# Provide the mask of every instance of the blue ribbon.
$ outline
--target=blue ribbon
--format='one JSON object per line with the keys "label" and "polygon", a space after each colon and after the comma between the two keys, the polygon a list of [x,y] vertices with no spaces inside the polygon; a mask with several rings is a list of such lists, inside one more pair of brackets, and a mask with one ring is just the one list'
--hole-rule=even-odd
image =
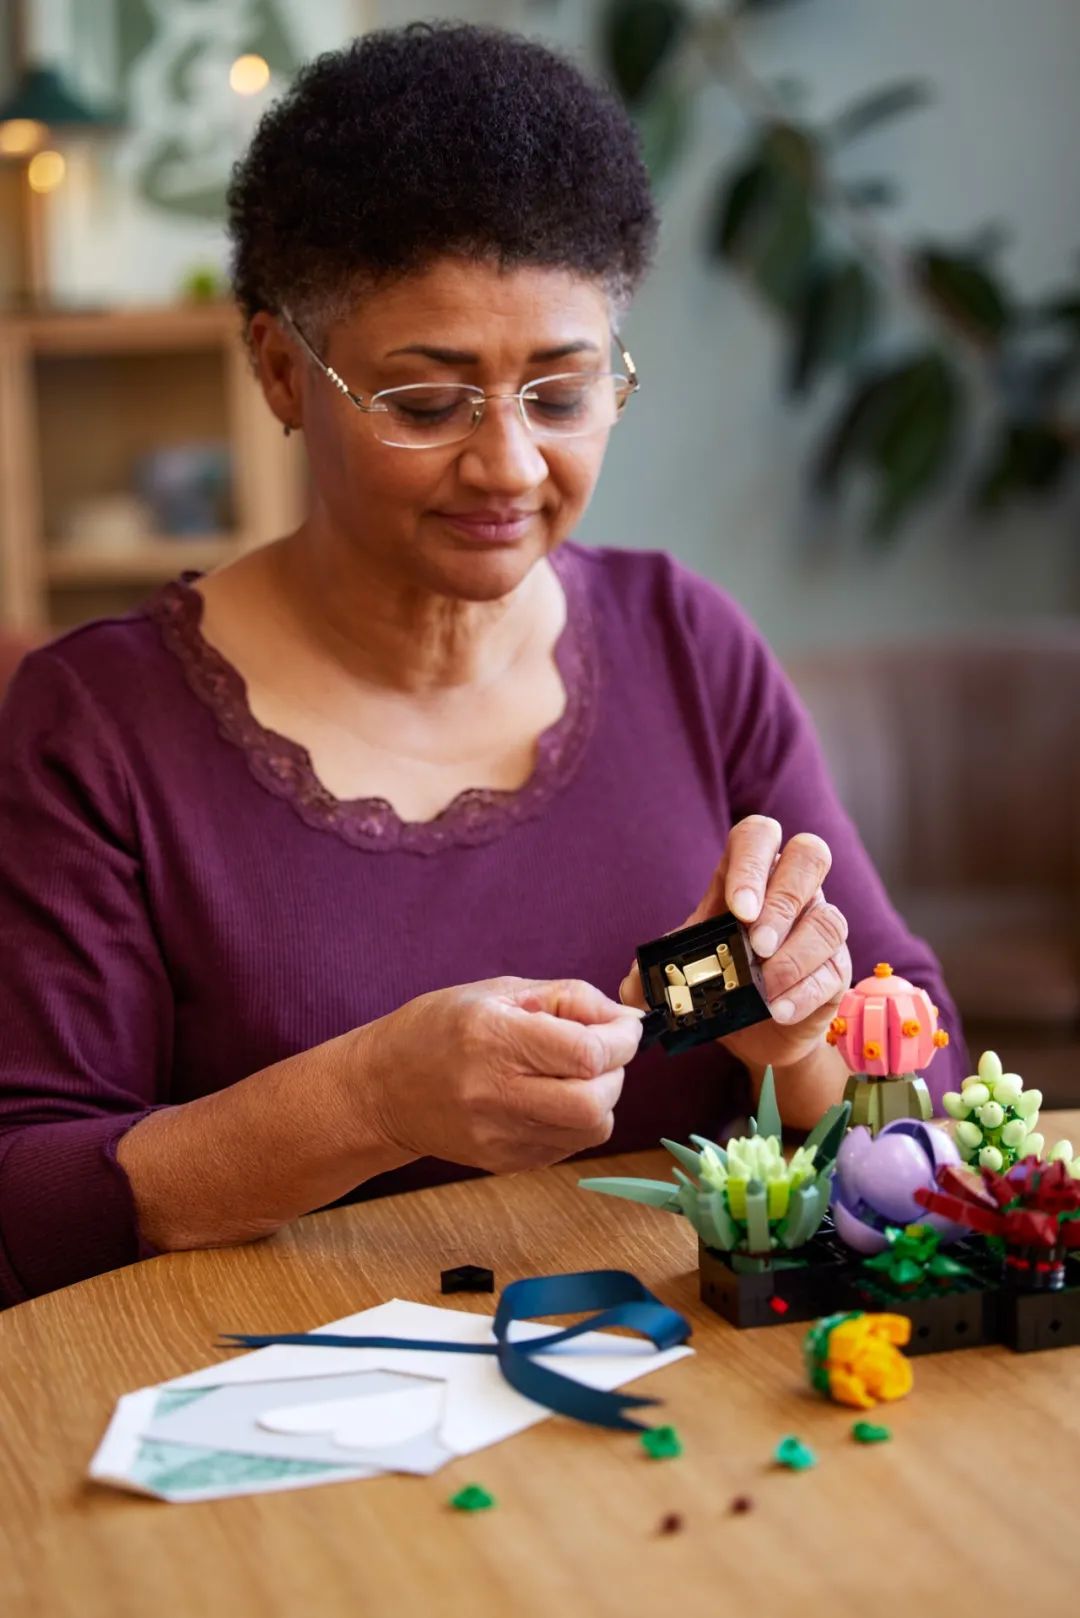
{"label": "blue ribbon", "polygon": [[[494,1343],[483,1344],[321,1333],[251,1334],[221,1333],[227,1345],[254,1348],[283,1344],[300,1346],[393,1349],[495,1355],[504,1378],[525,1397],[553,1411],[592,1425],[627,1431],[645,1431],[645,1425],[626,1416],[626,1410],[656,1405],[657,1399],[593,1389],[533,1361],[533,1357],[585,1333],[619,1325],[646,1337],[661,1353],[686,1341],[692,1329],[684,1317],[658,1300],[634,1275],[616,1269],[519,1280],[505,1287],[493,1321]],[[587,1311],[597,1311],[576,1324],[542,1337],[512,1340],[509,1334],[513,1322]]]}

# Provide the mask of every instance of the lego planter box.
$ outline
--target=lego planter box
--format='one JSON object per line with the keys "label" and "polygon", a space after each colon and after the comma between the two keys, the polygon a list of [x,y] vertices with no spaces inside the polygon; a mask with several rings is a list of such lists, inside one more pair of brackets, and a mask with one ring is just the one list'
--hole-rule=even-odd
{"label": "lego planter box", "polygon": [[1022,1290],[1008,1284],[1002,1286],[997,1295],[998,1321],[998,1340],[1018,1353],[1080,1344],[1080,1259],[1070,1256],[1065,1268],[1065,1286],[1055,1290]]}
{"label": "lego planter box", "polygon": [[815,1317],[851,1307],[854,1266],[852,1256],[829,1229],[822,1229],[803,1246],[795,1259],[779,1254],[768,1260],[751,1260],[742,1255],[719,1252],[699,1242],[700,1295],[703,1302],[736,1327],[743,1328],[812,1321]]}
{"label": "lego planter box", "polygon": [[868,1311],[904,1315],[911,1321],[911,1336],[905,1351],[911,1356],[984,1346],[998,1341],[998,1287],[991,1279],[979,1276],[966,1282],[954,1282],[947,1291],[919,1296],[895,1292],[857,1274],[852,1287],[853,1307]]}

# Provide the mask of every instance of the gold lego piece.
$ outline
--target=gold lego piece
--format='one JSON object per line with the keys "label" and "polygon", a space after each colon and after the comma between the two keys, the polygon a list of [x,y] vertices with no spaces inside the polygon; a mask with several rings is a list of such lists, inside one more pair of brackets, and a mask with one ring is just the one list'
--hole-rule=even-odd
{"label": "gold lego piece", "polygon": [[668,987],[665,992],[668,1004],[672,1012],[677,1016],[684,1016],[693,1012],[693,1000],[689,987],[682,985],[674,985]]}
{"label": "gold lego piece", "polygon": [[686,983],[691,986],[707,982],[720,976],[722,968],[717,955],[713,954],[709,956],[687,963],[684,969]]}

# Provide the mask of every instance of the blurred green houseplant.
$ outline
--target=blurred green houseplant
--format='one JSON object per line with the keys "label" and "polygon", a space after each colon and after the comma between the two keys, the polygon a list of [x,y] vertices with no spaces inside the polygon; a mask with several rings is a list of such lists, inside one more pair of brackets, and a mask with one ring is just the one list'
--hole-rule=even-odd
{"label": "blurred green houseplant", "polygon": [[[874,217],[898,197],[891,180],[875,175],[844,182],[836,173],[836,157],[866,131],[928,102],[929,86],[911,80],[876,88],[824,123],[799,114],[799,86],[763,84],[751,74],[739,49],[740,32],[754,13],[795,0],[734,0],[696,7],[687,0],[609,0],[604,16],[603,49],[609,73],[640,124],[646,158],[659,178],[675,160],[689,135],[694,85],[719,77],[748,115],[747,141],[735,164],[717,179],[707,249],[743,276],[785,325],[788,341],[788,388],[805,398],[828,371],[842,371],[845,393],[814,458],[810,480],[817,495],[835,499],[855,474],[868,475],[874,490],[869,532],[882,540],[892,536],[956,461],[976,397],[989,404],[972,496],[977,509],[990,512],[1016,497],[1043,497],[1061,487],[1080,455],[1080,422],[1068,417],[1069,391],[1080,375],[1080,282],[1035,305],[1025,305],[1007,286],[994,260],[1006,237],[996,226],[965,242],[922,241],[901,246],[884,236]],[[892,328],[902,302],[909,336],[899,346]]]}

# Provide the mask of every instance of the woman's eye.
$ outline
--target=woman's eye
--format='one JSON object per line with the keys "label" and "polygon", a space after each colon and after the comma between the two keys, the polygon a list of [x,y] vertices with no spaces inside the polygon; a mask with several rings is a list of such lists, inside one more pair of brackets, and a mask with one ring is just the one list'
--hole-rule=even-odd
{"label": "woman's eye", "polygon": [[417,425],[434,425],[447,421],[456,413],[472,409],[473,397],[443,390],[433,390],[383,399],[389,409],[402,420]]}
{"label": "woman's eye", "polygon": [[532,408],[548,416],[569,416],[583,411],[587,406],[590,390],[587,385],[565,386],[555,389],[540,389],[529,395]]}

